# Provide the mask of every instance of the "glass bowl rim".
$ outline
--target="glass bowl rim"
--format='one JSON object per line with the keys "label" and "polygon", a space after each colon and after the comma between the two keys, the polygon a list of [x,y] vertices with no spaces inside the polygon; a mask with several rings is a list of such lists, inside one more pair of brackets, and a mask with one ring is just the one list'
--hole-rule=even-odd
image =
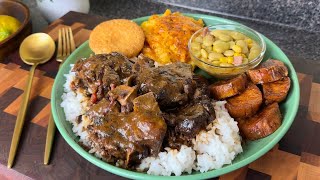
{"label": "glass bowl rim", "polygon": [[[190,38],[188,44],[188,49],[191,56],[198,61],[199,61],[209,66],[213,66],[212,67],[225,69],[238,68],[238,67],[243,68],[249,67],[252,65],[253,65],[261,59],[262,60],[266,50],[266,44],[264,40],[262,35],[258,32],[253,29],[243,25],[235,24],[218,24],[214,25],[209,25],[202,28],[196,31]],[[256,58],[249,62],[245,64],[243,64],[236,66],[225,67],[213,65],[213,64],[206,62],[194,56],[193,52],[191,50],[191,42],[193,38],[203,30],[206,28],[221,27],[223,27],[226,26],[238,27],[245,30],[245,31],[249,31],[251,32],[258,37],[258,39],[261,43],[262,47],[261,47],[262,49],[260,53]],[[226,30],[228,30],[227,28]]]}

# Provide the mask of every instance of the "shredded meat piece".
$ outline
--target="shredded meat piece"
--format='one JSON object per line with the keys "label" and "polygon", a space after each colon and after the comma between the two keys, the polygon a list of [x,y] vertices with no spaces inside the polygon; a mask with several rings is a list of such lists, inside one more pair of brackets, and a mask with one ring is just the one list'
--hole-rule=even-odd
{"label": "shredded meat piece", "polygon": [[192,72],[192,66],[184,63],[176,63],[164,66],[157,67],[153,67],[148,61],[142,60],[138,60],[137,64],[135,68],[137,72],[137,76],[136,83],[139,87],[139,93],[144,94],[150,92],[154,93],[159,105],[162,110],[169,109],[174,107],[183,105],[187,103],[189,99],[189,95],[193,93],[193,89]]}
{"label": "shredded meat piece", "polygon": [[74,88],[81,88],[87,91],[88,93],[93,95],[92,100],[93,103],[101,99],[106,96],[111,87],[117,86],[121,84],[121,80],[126,78],[131,75],[132,63],[124,56],[118,53],[111,53],[109,54],[101,54],[89,57],[88,59],[83,60],[79,60],[74,66],[72,70],[76,73],[76,78],[74,81]]}

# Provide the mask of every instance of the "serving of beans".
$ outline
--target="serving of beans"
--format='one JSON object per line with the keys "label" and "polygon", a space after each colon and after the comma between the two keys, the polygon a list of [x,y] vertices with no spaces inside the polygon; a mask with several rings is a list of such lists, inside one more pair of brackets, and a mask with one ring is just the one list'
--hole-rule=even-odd
{"label": "serving of beans", "polygon": [[243,34],[239,32],[230,30],[214,30],[210,31],[207,27],[199,35],[192,39],[190,46],[193,55],[198,58],[205,62],[211,63],[216,66],[227,67],[237,66],[242,64],[246,64],[251,61],[258,57],[262,50],[260,45],[256,42],[250,38]]}

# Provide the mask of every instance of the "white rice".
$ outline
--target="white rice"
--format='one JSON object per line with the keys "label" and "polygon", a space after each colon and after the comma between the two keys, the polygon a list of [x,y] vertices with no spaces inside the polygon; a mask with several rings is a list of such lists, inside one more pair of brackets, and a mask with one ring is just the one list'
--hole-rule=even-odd
{"label": "white rice", "polygon": [[205,172],[209,170],[222,168],[221,167],[226,164],[231,164],[236,155],[242,152],[241,139],[236,121],[230,116],[225,107],[226,101],[217,101],[214,106],[215,111],[216,115],[216,120],[209,124],[207,128],[208,132],[202,131],[200,132],[193,141],[193,148],[197,153],[197,159],[196,166],[195,170],[199,170],[201,172]]}
{"label": "white rice", "polygon": [[137,169],[139,171],[143,171],[147,169],[148,169],[147,173],[149,174],[166,176],[170,176],[172,173],[179,177],[183,172],[191,173],[194,165],[194,162],[196,158],[195,151],[190,147],[188,147],[184,145],[183,144],[181,148],[179,151],[176,149],[172,149],[168,147],[164,149],[168,152],[160,152],[156,158],[155,157],[151,157],[145,158]]}
{"label": "white rice", "polygon": [[[145,158],[139,166],[138,170],[147,170],[147,174],[160,175],[168,175],[174,174],[178,177],[182,172],[186,172],[190,174],[192,169],[202,172],[206,172],[213,169],[218,169],[227,164],[231,164],[236,155],[242,152],[241,139],[237,123],[229,114],[225,108],[226,101],[217,101],[214,105],[216,116],[215,120],[207,126],[207,131],[201,131],[193,141],[193,146],[192,148],[184,146],[181,147],[180,151],[169,149],[171,148],[165,149],[169,152],[159,153],[157,158],[151,157]],[[182,160],[181,157],[188,157]],[[193,157],[197,154],[195,158]]]}
{"label": "white rice", "polygon": [[[78,123],[76,122],[76,118],[80,115],[84,114],[87,108],[87,103],[88,99],[83,96],[80,92],[75,92],[71,90],[70,86],[71,82],[75,79],[75,73],[70,71],[69,74],[65,74],[66,79],[66,83],[64,85],[64,89],[65,93],[63,93],[62,97],[61,97],[63,101],[62,100],[61,107],[65,109],[64,110],[66,118],[66,120],[72,123],[73,127],[72,129],[75,134],[81,138],[78,140],[86,145],[88,145],[88,139],[87,141],[88,133],[84,130],[83,123],[85,122]],[[74,64],[70,65],[72,70],[73,65]]]}
{"label": "white rice", "polygon": [[[216,119],[208,125],[206,131],[202,131],[192,140],[193,144],[193,147],[181,146],[180,150],[168,148],[165,148],[166,152],[160,152],[157,157],[150,157],[143,159],[140,165],[137,169],[139,171],[145,171],[149,174],[167,176],[174,175],[179,176],[183,173],[187,173],[189,174],[194,170],[202,172],[206,172],[214,169],[218,169],[227,164],[231,164],[236,155],[242,152],[241,139],[236,121],[230,116],[225,107],[226,101],[218,101],[214,103],[214,107],[216,115]],[[88,107],[86,102],[89,100],[79,92],[73,92],[70,87],[70,83],[74,80],[75,72],[71,72],[65,75],[66,81],[64,88],[65,93],[62,96],[62,100],[61,107],[63,107],[66,116],[66,120],[73,124],[73,128],[72,129],[75,134],[80,137],[79,141],[89,146],[91,144],[88,140],[88,134],[85,129],[84,120],[79,125],[76,120],[77,116],[84,114]],[[88,151],[99,157],[101,157],[100,153],[93,148]]]}

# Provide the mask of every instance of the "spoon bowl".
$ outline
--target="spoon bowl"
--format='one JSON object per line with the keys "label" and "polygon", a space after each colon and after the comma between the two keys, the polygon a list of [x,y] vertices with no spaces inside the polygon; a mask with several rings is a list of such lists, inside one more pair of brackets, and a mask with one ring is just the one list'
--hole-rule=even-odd
{"label": "spoon bowl", "polygon": [[42,64],[48,61],[52,56],[55,50],[55,44],[53,40],[48,34],[44,33],[36,33],[29,36],[21,43],[19,51],[21,59],[27,64],[31,65],[38,64]]}
{"label": "spoon bowl", "polygon": [[29,75],[21,104],[17,118],[15,126],[12,140],[9,155],[7,167],[10,168],[12,167],[14,159],[20,138],[23,126],[29,99],[32,83],[34,73],[37,65],[42,64],[50,60],[53,55],[55,51],[55,44],[52,38],[48,34],[42,33],[36,33],[29,36],[21,43],[19,51],[21,59],[27,64],[32,66],[30,70]]}

